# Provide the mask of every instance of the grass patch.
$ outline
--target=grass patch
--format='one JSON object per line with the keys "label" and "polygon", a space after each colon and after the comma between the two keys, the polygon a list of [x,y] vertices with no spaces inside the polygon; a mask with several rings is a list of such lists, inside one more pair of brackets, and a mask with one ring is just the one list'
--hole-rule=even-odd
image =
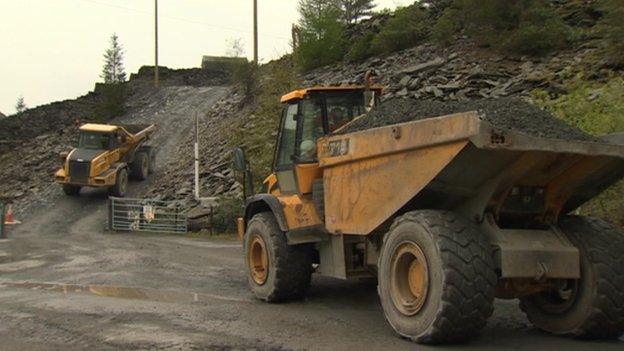
{"label": "grass patch", "polygon": [[[598,136],[611,133],[624,132],[624,78],[617,77],[609,80],[603,84],[581,80],[574,81],[567,86],[568,94],[552,100],[545,91],[538,90],[533,93],[536,102],[550,111],[558,117],[588,133]],[[624,193],[624,181],[620,181],[595,198],[583,205],[580,210],[580,214],[600,217],[620,226],[624,226],[624,201],[621,200]]]}

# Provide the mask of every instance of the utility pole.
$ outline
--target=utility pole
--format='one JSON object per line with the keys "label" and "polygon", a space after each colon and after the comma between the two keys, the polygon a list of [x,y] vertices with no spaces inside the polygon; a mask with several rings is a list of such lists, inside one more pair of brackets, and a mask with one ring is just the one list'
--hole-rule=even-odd
{"label": "utility pole", "polygon": [[158,4],[158,0],[154,0],[155,10],[155,57],[154,78],[154,84],[156,88],[158,88],[160,83],[159,80],[159,74],[158,53]]}
{"label": "utility pole", "polygon": [[257,0],[254,0],[253,3],[254,9],[253,7],[254,25],[254,63],[257,67],[258,63],[258,13]]}

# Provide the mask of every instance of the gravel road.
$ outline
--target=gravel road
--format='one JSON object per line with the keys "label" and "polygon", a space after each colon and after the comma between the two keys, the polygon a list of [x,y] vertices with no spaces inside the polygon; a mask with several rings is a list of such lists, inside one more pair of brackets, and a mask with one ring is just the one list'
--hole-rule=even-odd
{"label": "gravel road", "polygon": [[[209,350],[355,350],[444,350],[448,349],[477,350],[515,349],[520,350],[623,350],[624,342],[587,342],[554,337],[532,329],[514,301],[497,301],[495,314],[481,337],[469,344],[431,348],[413,344],[397,337],[384,320],[374,284],[315,277],[309,297],[304,301],[272,305],[255,300],[247,287],[240,244],[227,238],[195,238],[171,235],[123,234],[108,233],[104,230],[106,218],[105,191],[84,191],[79,198],[66,198],[56,188],[48,201],[33,207],[22,225],[11,228],[10,239],[0,240],[0,350],[136,350],[140,349]],[[224,94],[226,89],[211,88],[182,92],[173,88],[164,94],[184,96],[185,105],[192,103],[194,107],[181,112],[175,102],[152,109],[159,114],[145,113],[123,121],[160,122],[162,134],[155,136],[165,146],[159,157],[160,168],[172,160],[168,150],[191,129],[193,109],[202,111]],[[137,192],[150,185],[134,183],[131,192]]]}

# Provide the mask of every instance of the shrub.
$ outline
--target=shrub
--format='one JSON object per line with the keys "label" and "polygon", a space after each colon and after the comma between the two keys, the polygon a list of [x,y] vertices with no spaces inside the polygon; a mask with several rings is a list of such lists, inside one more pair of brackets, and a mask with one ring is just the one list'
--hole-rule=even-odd
{"label": "shrub", "polygon": [[101,98],[98,104],[95,106],[93,118],[96,121],[103,122],[119,116],[125,113],[126,92],[124,83],[114,83],[109,84],[99,84],[95,91],[99,90],[101,94]]}
{"label": "shrub", "polygon": [[431,24],[426,12],[417,6],[412,5],[407,7],[397,9],[394,14],[394,17],[389,20],[381,29],[372,41],[372,49],[376,54],[389,53],[405,49],[416,45],[425,40],[429,34]]}
{"label": "shrub", "polygon": [[447,14],[445,14],[438,19],[433,27],[431,35],[431,39],[435,42],[444,45],[450,45],[453,40],[453,35],[458,31],[458,27],[455,21]]}
{"label": "shrub", "polygon": [[516,54],[523,54],[539,56],[566,46],[571,39],[571,30],[549,4],[542,0],[514,0],[510,1],[490,0],[455,0],[451,6],[446,7],[443,15],[439,18],[434,26],[432,38],[438,42],[449,43],[452,38],[452,34],[460,30],[474,38],[482,45],[499,49]]}
{"label": "shrub", "polygon": [[546,7],[538,6],[531,8],[522,14],[520,23],[516,29],[510,32],[509,37],[503,43],[503,48],[513,53],[530,55],[535,56],[541,56],[557,49],[564,48],[571,37],[571,30],[553,10]]}
{"label": "shrub", "polygon": [[367,34],[358,39],[353,45],[345,56],[345,60],[349,62],[354,62],[361,61],[373,55],[371,48],[372,42],[375,36],[373,33],[367,33]]}
{"label": "shrub", "polygon": [[215,209],[212,220],[212,228],[217,233],[223,233],[232,234],[237,232],[237,218],[243,215],[243,200],[240,198],[225,197],[219,199],[219,206]]}
{"label": "shrub", "polygon": [[257,93],[256,89],[257,85],[257,69],[256,65],[252,62],[245,59],[243,60],[238,60],[231,63],[232,80],[234,84],[239,85],[246,100],[254,99],[253,98]]}

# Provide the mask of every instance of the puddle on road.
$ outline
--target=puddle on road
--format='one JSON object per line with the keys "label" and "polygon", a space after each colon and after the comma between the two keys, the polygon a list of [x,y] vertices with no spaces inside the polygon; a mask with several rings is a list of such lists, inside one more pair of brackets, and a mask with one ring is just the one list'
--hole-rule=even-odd
{"label": "puddle on road", "polygon": [[8,282],[0,282],[0,286],[23,288],[35,290],[57,292],[67,294],[89,294],[104,297],[147,300],[151,301],[184,303],[193,302],[207,302],[216,300],[228,302],[251,302],[250,300],[213,294],[200,293],[165,290],[107,285],[90,285],[68,284],[56,283],[26,282]]}

